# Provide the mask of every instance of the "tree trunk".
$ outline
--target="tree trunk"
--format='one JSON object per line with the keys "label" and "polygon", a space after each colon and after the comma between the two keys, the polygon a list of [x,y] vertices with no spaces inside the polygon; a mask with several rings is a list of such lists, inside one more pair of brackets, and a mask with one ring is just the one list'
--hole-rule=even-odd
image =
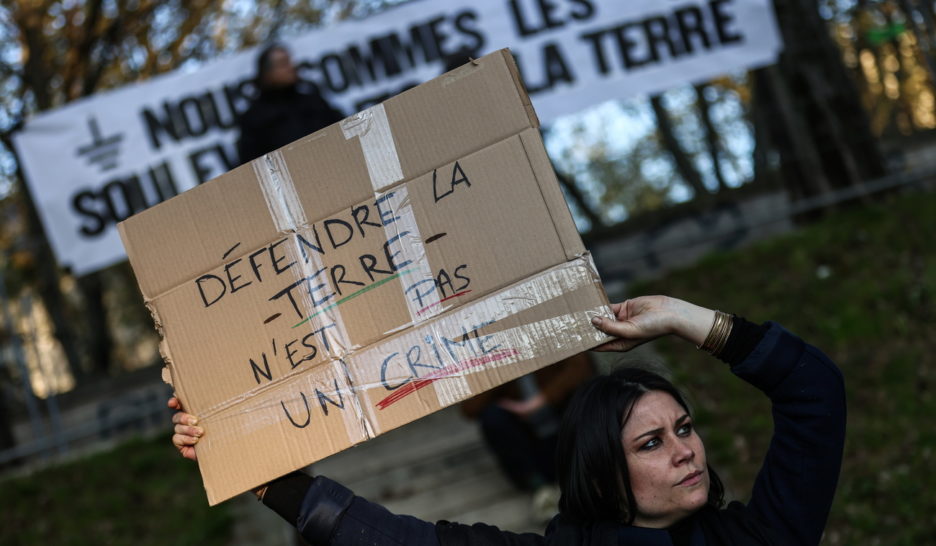
{"label": "tree trunk", "polygon": [[[872,107],[877,99],[872,90],[860,61],[861,53],[865,51],[869,52],[874,59],[874,64],[879,76],[878,85],[884,85],[880,82],[881,64],[877,50],[872,46],[867,38],[867,31],[863,20],[868,10],[864,7],[866,0],[858,0],[856,9],[853,10],[849,23],[855,35],[853,42],[859,64],[856,85],[863,104]],[[869,118],[873,120],[874,112],[872,109],[869,113]],[[871,124],[872,130],[874,125],[872,120]]]}
{"label": "tree trunk", "polygon": [[822,167],[822,160],[816,151],[817,147],[808,126],[796,110],[792,96],[777,67],[770,66],[758,71],[760,77],[758,87],[760,100],[774,108],[773,113],[766,116],[773,129],[773,140],[781,157],[784,181],[791,195],[794,200],[829,192],[830,186]]}
{"label": "tree trunk", "polygon": [[[899,109],[897,128],[899,133],[905,133],[902,129],[906,128],[912,131],[914,127],[913,107],[912,102],[905,92],[904,86],[909,80],[906,73],[902,56],[900,50],[900,42],[896,36],[892,36],[888,41],[892,49],[896,65],[895,75],[898,83],[898,91],[897,102]],[[891,12],[885,10],[885,20],[889,28],[893,28],[894,20]],[[901,119],[904,123],[904,127],[901,126]]]}
{"label": "tree trunk", "polygon": [[700,198],[708,193],[701,176],[693,165],[689,156],[682,147],[675,135],[670,118],[662,102],[660,94],[650,97],[650,102],[656,118],[658,127],[665,149],[671,154],[677,170],[685,183],[693,190],[694,198]]}
{"label": "tree trunk", "polygon": [[[88,327],[82,339],[87,341],[90,352],[79,349],[77,338],[66,317],[65,303],[59,287],[60,273],[36,208],[14,149],[9,147],[15,158],[25,206],[28,211],[28,231],[35,242],[39,272],[38,286],[41,298],[52,319],[55,328],[54,335],[61,343],[69,361],[69,365],[77,383],[87,378],[79,355],[91,354],[93,371],[99,371],[101,365],[109,367],[109,357],[112,339],[108,328],[100,283],[79,283],[79,287],[90,286],[90,291],[84,291],[84,298],[87,308],[83,314],[85,318],[84,324]],[[19,14],[18,26],[29,49],[23,69],[23,78],[27,87],[35,96],[37,110],[43,112],[55,106],[49,83],[53,76],[51,69],[43,60],[47,41],[42,29],[33,24],[30,14],[25,11]],[[86,61],[85,71],[98,75],[102,66]],[[85,80],[82,92],[90,94],[97,79],[91,78]],[[95,10],[101,7],[94,5],[89,16],[96,18]],[[93,48],[87,43],[80,47],[88,52]],[[110,32],[117,32],[115,23],[110,27]]]}
{"label": "tree trunk", "polygon": [[841,53],[834,42],[814,0],[776,0],[774,4],[785,47],[777,65],[763,71],[764,78],[769,84],[782,116],[783,127],[788,134],[775,142],[786,140],[789,145],[780,148],[782,161],[800,163],[803,177],[795,180],[785,174],[785,181],[795,199],[823,193],[833,189],[853,186],[865,180],[881,176],[885,173],[884,163],[857,88],[843,62]]}
{"label": "tree trunk", "polygon": [[101,274],[97,272],[86,275],[78,279],[78,285],[83,294],[85,301],[85,312],[86,316],[85,329],[87,340],[85,353],[90,361],[90,370],[92,374],[105,376],[111,371],[111,352],[113,343],[108,326],[107,311],[103,303],[104,297]]}
{"label": "tree trunk", "polygon": [[21,186],[17,194],[23,201],[26,212],[27,230],[33,242],[36,265],[36,286],[40,297],[51,319],[54,337],[58,339],[62,345],[68,366],[77,382],[81,380],[84,375],[80,353],[77,346],[77,339],[66,314],[65,302],[59,285],[60,277],[55,258],[52,252],[40,221],[31,195],[26,185],[20,162],[13,147],[8,145],[8,151],[13,154],[17,168],[15,180]]}
{"label": "tree trunk", "polygon": [[[13,448],[16,444],[11,423],[11,413],[7,406],[7,402],[4,396],[4,389],[2,388],[8,381],[5,374],[0,373],[0,452]],[[6,465],[0,463],[0,469]]]}
{"label": "tree trunk", "polygon": [[[914,16],[916,11],[909,0],[898,0],[898,3],[910,30],[914,37],[921,57],[928,74],[931,88],[936,88],[936,58],[934,58],[933,45],[930,39],[929,33],[924,33],[917,24]],[[925,14],[923,18],[925,26],[927,22]],[[921,10],[921,14],[925,12],[925,10]]]}
{"label": "tree trunk", "polygon": [[694,85],[697,99],[697,108],[705,130],[706,144],[718,185],[717,191],[722,191],[728,189],[721,167],[720,157],[722,149],[719,142],[718,133],[713,124],[710,113],[710,104],[708,100],[705,96],[705,89],[709,86],[706,84]]}
{"label": "tree trunk", "polygon": [[[829,103],[832,99],[833,92],[826,87],[827,83],[820,76],[813,71],[813,67],[804,67],[804,79],[810,83],[809,88],[823,120],[823,125],[828,128],[828,138],[835,149],[840,151],[840,158],[843,168],[841,173],[844,187],[861,185],[865,182],[858,169],[856,160],[839,123],[830,107]],[[869,197],[862,195],[864,201]]]}
{"label": "tree trunk", "polygon": [[748,76],[748,84],[752,91],[752,97],[748,111],[748,117],[753,125],[754,147],[752,152],[753,178],[754,182],[762,182],[773,178],[774,174],[771,168],[769,160],[770,152],[775,146],[772,141],[771,134],[770,112],[772,108],[772,101],[762,99],[767,92],[762,90],[766,85],[762,74],[764,69],[759,69],[750,72]]}
{"label": "tree trunk", "polygon": [[922,3],[914,2],[915,6],[922,16],[924,29],[926,34],[925,39],[928,45],[931,49],[936,48],[936,44],[934,44],[934,40],[936,40],[936,15],[933,10],[933,4],[930,2],[924,2]]}

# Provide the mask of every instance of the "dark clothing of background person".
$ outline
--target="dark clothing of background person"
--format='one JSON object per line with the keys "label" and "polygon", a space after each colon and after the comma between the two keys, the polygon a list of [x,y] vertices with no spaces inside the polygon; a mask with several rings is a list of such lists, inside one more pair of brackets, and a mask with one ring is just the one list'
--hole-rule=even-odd
{"label": "dark clothing of background person", "polygon": [[820,542],[836,488],[844,447],[846,411],[843,376],[836,366],[821,352],[773,322],[758,326],[736,317],[732,331],[720,358],[729,364],[733,373],[765,393],[771,399],[775,433],[746,505],[736,501],[721,510],[707,506],[668,529],[648,529],[606,521],[583,525],[564,520],[561,514],[554,518],[544,535],[510,533],[485,524],[466,525],[444,522],[433,524],[413,517],[394,515],[381,506],[354,495],[349,489],[324,477],[293,473],[270,483],[262,502],[293,524],[310,543],[340,546],[386,545],[427,546],[600,546],[623,545],[639,546],[700,545],[814,545]]}
{"label": "dark clothing of background person", "polygon": [[243,164],[343,119],[342,113],[333,108],[310,86],[301,82],[287,87],[266,89],[253,101],[248,109],[239,119],[240,136],[237,144],[239,163]]}
{"label": "dark clothing of background person", "polygon": [[502,471],[517,489],[534,492],[539,486],[556,483],[555,454],[558,437],[558,426],[564,409],[577,387],[594,374],[594,366],[587,353],[581,353],[531,373],[526,379],[533,383],[544,400],[544,405],[530,415],[523,417],[501,406],[498,402],[504,400],[520,402],[530,396],[520,383],[525,379],[518,379],[482,393],[460,404],[460,408],[464,417],[478,420],[485,443],[494,455]]}

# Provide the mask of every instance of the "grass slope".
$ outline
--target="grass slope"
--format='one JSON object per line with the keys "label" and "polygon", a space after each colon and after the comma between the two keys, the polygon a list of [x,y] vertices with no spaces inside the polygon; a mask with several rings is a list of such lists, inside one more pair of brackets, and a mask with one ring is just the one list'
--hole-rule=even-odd
{"label": "grass slope", "polygon": [[209,508],[195,464],[180,457],[164,435],[157,439],[131,441],[110,451],[43,470],[32,475],[0,482],[3,508],[0,517],[0,544],[18,545],[39,544],[72,545],[102,544],[163,545],[218,545],[226,543],[230,536],[232,518],[227,505]]}
{"label": "grass slope", "polygon": [[[738,314],[758,322],[774,319],[825,351],[843,370],[846,380],[849,414],[844,465],[824,544],[921,544],[933,542],[932,515],[936,510],[936,474],[932,470],[936,440],[934,384],[936,363],[936,195],[912,194],[837,214],[789,235],[739,251],[712,255],[695,266],[632,288],[632,293],[664,293]],[[718,369],[719,364],[687,345],[669,340],[659,343],[677,382],[693,396],[711,460],[738,499],[746,497],[768,443],[771,429],[769,406],[758,391]]]}

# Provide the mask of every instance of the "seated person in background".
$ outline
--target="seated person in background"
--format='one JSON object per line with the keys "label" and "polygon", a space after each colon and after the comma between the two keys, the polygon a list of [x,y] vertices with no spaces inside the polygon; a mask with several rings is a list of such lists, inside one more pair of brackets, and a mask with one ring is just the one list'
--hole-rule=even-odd
{"label": "seated person in background", "polygon": [[556,482],[555,454],[560,420],[565,407],[577,387],[594,374],[594,366],[588,353],[581,353],[480,394],[462,403],[461,410],[465,417],[478,420],[485,443],[494,455],[502,471],[516,488],[534,493],[534,511],[536,516],[545,519],[556,513],[558,498]]}

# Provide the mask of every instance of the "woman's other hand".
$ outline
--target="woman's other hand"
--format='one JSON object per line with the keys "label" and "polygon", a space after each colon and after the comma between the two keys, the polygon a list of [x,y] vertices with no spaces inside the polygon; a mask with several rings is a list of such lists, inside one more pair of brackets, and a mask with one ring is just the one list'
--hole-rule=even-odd
{"label": "woman's other hand", "polygon": [[193,460],[197,460],[195,445],[198,441],[200,437],[204,435],[204,430],[196,426],[197,422],[197,418],[191,414],[184,413],[180,401],[175,397],[171,397],[168,402],[168,407],[178,410],[172,417],[172,421],[174,425],[174,433],[172,437],[172,443],[179,450],[183,457]]}
{"label": "woman's other hand", "polygon": [[677,299],[664,296],[643,296],[610,305],[616,320],[611,320],[601,317],[594,317],[593,324],[600,330],[617,338],[596,348],[595,351],[628,351],[641,344],[665,335],[674,334],[698,345],[702,343],[710,330],[714,319],[714,311]]}

